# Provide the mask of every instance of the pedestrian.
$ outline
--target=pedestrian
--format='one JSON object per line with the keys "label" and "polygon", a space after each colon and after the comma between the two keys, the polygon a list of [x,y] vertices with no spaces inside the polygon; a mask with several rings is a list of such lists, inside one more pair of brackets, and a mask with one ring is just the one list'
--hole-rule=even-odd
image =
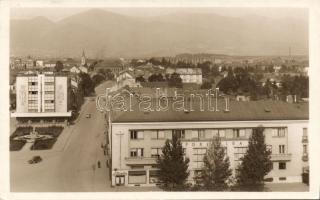
{"label": "pedestrian", "polygon": [[98,161],[98,168],[100,168],[100,161]]}

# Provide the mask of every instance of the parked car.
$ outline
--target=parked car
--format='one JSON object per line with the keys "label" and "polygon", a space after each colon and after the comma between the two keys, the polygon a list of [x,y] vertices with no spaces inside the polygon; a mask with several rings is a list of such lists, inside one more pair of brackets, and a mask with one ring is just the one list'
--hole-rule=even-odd
{"label": "parked car", "polygon": [[91,114],[86,114],[86,118],[91,118]]}
{"label": "parked car", "polygon": [[39,156],[33,156],[32,159],[31,158],[28,162],[29,164],[33,164],[38,163],[42,161],[42,158]]}

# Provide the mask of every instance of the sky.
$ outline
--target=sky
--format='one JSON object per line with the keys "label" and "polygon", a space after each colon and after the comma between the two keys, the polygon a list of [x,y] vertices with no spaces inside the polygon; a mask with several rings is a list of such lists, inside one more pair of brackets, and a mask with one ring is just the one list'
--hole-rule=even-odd
{"label": "sky", "polygon": [[[203,13],[213,13],[218,14],[224,16],[233,17],[258,16],[278,19],[279,18],[296,18],[300,19],[307,20],[308,15],[308,11],[306,9],[298,8],[230,8],[219,8],[214,8],[103,8],[103,9],[116,13],[124,15],[139,17],[150,17],[162,15],[178,12]],[[53,21],[58,21],[66,17],[67,17],[87,10],[91,8],[45,8],[11,8],[11,19],[28,19],[33,18],[38,16],[42,16],[47,18]]]}

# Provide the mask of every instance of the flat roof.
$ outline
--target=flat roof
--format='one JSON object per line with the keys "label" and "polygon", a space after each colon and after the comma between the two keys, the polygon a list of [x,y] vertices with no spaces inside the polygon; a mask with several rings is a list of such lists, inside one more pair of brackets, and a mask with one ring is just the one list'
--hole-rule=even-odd
{"label": "flat roof", "polygon": [[[195,111],[183,112],[185,111],[174,111],[170,105],[168,111],[152,111],[148,112],[140,111],[138,103],[131,107],[133,111],[120,112],[113,111],[113,123],[126,123],[130,122],[134,123],[143,122],[179,122],[202,121],[253,121],[276,120],[309,120],[309,105],[307,102],[303,103],[289,103],[281,101],[264,100],[256,101],[248,101],[244,102],[240,101],[230,101],[229,111],[225,112],[225,100],[218,100],[218,107],[219,111],[209,111],[207,105],[204,105],[204,111],[200,111],[199,107],[199,103],[194,103],[193,105]],[[156,108],[154,104],[152,108]],[[212,105],[214,106],[214,100]]]}

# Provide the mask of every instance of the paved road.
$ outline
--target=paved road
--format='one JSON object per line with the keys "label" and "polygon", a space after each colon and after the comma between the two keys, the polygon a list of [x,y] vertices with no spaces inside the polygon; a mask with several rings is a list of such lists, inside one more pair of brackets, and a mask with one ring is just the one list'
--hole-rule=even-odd
{"label": "paved road", "polygon": [[[104,187],[109,187],[110,185],[107,175],[107,170],[105,166],[105,159],[101,145],[105,137],[104,133],[105,129],[105,124],[104,115],[96,110],[95,101],[87,100],[81,110],[81,114],[77,123],[68,129],[71,135],[67,138],[64,151],[57,151],[51,150],[47,151],[21,152],[11,152],[11,191],[18,191],[23,192],[32,191],[36,192],[40,191],[55,192],[75,192],[98,191],[104,190]],[[43,157],[43,162],[33,165],[27,164],[27,160],[34,155],[39,155]],[[100,94],[105,92],[105,88],[111,86],[113,82],[106,82],[96,87],[96,93]],[[97,167],[97,160],[101,161],[102,168]],[[91,113],[91,118],[86,118],[84,114]]]}

